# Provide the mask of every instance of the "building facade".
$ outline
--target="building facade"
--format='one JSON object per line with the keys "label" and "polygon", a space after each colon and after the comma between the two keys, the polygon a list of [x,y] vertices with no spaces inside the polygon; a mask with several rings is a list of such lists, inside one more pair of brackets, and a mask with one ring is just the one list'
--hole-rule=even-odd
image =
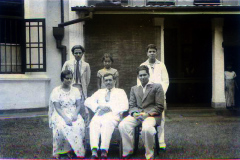
{"label": "building facade", "polygon": [[[42,0],[38,1],[26,0],[16,0],[12,4],[5,2],[4,5],[15,11],[14,6],[19,9],[17,13],[4,11],[0,12],[0,51],[1,56],[0,81],[2,87],[0,91],[0,110],[39,108],[47,107],[50,93],[53,88],[60,84],[60,75],[62,63],[67,59],[72,59],[71,47],[77,44],[83,45],[86,50],[85,60],[89,63],[92,71],[89,88],[89,95],[96,91],[97,81],[97,71],[104,67],[100,59],[104,53],[111,53],[114,59],[113,68],[118,69],[120,76],[120,88],[124,89],[129,96],[131,86],[136,85],[136,67],[147,59],[146,46],[152,42],[158,46],[158,59],[166,63],[170,79],[170,85],[167,94],[167,103],[172,104],[203,103],[216,108],[226,108],[224,89],[224,74],[225,66],[229,63],[233,65],[236,73],[240,75],[239,58],[240,36],[239,23],[240,1],[214,0],[209,1],[205,0],[126,0],[110,2],[103,2],[99,0]],[[240,104],[237,99],[235,103]]]}

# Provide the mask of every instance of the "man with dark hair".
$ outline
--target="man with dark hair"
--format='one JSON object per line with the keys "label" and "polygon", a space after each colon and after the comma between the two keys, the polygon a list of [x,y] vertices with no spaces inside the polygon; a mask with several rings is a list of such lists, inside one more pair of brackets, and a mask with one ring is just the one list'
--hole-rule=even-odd
{"label": "man with dark hair", "polygon": [[[85,52],[85,50],[83,46],[79,45],[74,45],[71,50],[74,57],[74,59],[71,59],[65,62],[62,68],[62,72],[64,70],[70,70],[73,74],[73,81],[72,86],[78,88],[80,92],[81,96],[81,103],[83,106],[84,102],[84,101],[87,97],[87,90],[90,80],[91,72],[89,64],[83,60],[83,56]],[[88,117],[89,119],[89,113],[86,107],[82,107],[80,111],[81,114],[84,119],[86,125],[86,127],[89,123]]]}
{"label": "man with dark hair", "polygon": [[[141,64],[140,66],[142,65],[146,65],[149,69],[150,76],[149,79],[151,82],[161,84],[165,94],[164,108],[166,109],[166,94],[169,84],[169,80],[168,73],[166,67],[164,63],[156,59],[157,55],[157,49],[156,45],[152,44],[149,44],[147,47],[147,52],[148,60]],[[165,116],[165,111],[163,111],[162,116],[161,122],[161,126],[158,127],[159,141],[160,150],[166,150],[165,136],[164,134]],[[138,83],[139,85],[139,81],[138,79]]]}
{"label": "man with dark hair", "polygon": [[115,84],[115,78],[112,73],[108,73],[103,76],[103,78],[106,88],[102,89],[100,89],[97,91],[90,97],[86,99],[85,104],[88,107],[95,113],[94,116],[91,121],[90,126],[90,142],[92,153],[92,158],[98,158],[98,154],[97,153],[99,141],[100,135],[101,137],[101,147],[100,145],[101,153],[101,158],[107,158],[107,154],[109,147],[110,142],[114,129],[118,124],[120,120],[120,113],[121,113],[128,110],[128,101],[127,96],[124,90],[118,88],[114,88]]}
{"label": "man with dark hair", "polygon": [[142,133],[141,133],[145,148],[146,152],[145,155],[146,159],[154,158],[154,143],[155,139],[154,136],[156,133],[155,126],[160,125],[161,121],[161,116],[164,109],[164,92],[161,84],[156,84],[149,81],[149,68],[144,65],[139,67],[138,67],[137,71],[138,77],[141,83],[140,85],[133,86],[131,89],[129,103],[129,116],[124,119],[119,125],[119,130],[122,138],[123,146],[123,158],[129,158],[133,151],[134,139],[134,128],[140,124],[142,124]]}
{"label": "man with dark hair", "polygon": [[89,84],[90,80],[91,72],[89,64],[82,59],[84,58],[82,58],[85,52],[85,49],[80,45],[74,45],[71,50],[73,55],[75,59],[71,59],[65,62],[62,68],[62,72],[64,70],[70,70],[74,74],[73,79],[73,86],[78,88],[80,92],[83,99],[83,100],[87,98],[87,88]]}

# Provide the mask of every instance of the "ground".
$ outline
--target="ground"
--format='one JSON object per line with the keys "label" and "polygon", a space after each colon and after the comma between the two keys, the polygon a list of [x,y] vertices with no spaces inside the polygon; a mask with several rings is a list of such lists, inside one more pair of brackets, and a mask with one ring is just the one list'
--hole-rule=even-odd
{"label": "ground", "polygon": [[[167,145],[167,149],[166,152],[162,152],[155,158],[162,159],[226,159],[224,158],[231,159],[240,158],[240,119],[238,111],[231,111],[223,110],[217,111],[213,109],[179,109],[171,110],[171,109],[167,111],[167,117],[165,127],[165,137]],[[0,114],[0,158],[42,158],[47,159],[52,158],[52,135],[51,130],[48,126],[48,120],[46,112],[41,113],[43,114],[36,113],[6,114]],[[118,159],[118,145],[112,145],[109,151],[109,158]],[[140,148],[137,153],[133,158],[144,158],[144,149],[142,143],[140,143]],[[90,158],[90,152],[88,149],[86,158]]]}

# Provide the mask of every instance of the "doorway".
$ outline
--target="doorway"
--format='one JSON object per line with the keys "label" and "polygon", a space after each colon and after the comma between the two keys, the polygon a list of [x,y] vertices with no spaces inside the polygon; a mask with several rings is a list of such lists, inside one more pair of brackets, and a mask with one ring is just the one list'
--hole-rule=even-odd
{"label": "doorway", "polygon": [[212,89],[212,46],[211,21],[205,17],[191,16],[176,16],[172,17],[166,18],[165,25],[164,40],[165,38],[165,63],[168,70],[170,81],[169,88],[166,95],[168,104],[208,104],[209,107],[211,103]]}

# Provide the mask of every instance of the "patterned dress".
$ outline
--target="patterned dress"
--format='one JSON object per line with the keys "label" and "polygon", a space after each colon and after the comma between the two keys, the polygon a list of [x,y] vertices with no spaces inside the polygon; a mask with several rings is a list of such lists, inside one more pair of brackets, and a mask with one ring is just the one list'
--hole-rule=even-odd
{"label": "patterned dress", "polygon": [[57,157],[58,154],[61,154],[68,153],[72,148],[77,156],[77,157],[81,157],[81,158],[85,156],[85,151],[83,143],[83,141],[85,130],[85,126],[84,121],[79,113],[77,120],[78,121],[72,122],[72,126],[68,126],[64,120],[58,113],[55,109],[53,102],[59,102],[62,110],[68,118],[72,119],[72,117],[76,109],[76,100],[80,99],[80,93],[78,89],[74,87],[71,87],[70,91],[66,92],[61,89],[61,86],[57,86],[59,87],[54,88],[52,92],[50,97],[49,108],[49,125],[51,129],[52,127],[53,133],[53,157]]}
{"label": "patterned dress", "polygon": [[105,84],[104,83],[103,76],[108,73],[110,73],[114,75],[116,79],[118,76],[119,78],[119,74],[117,70],[117,69],[112,68],[108,69],[102,68],[104,69],[99,70],[97,74],[97,77],[101,79],[101,89],[106,88]]}
{"label": "patterned dress", "polygon": [[234,78],[236,77],[236,73],[234,71],[230,72],[229,71],[225,71],[225,92],[226,102],[226,106],[229,107],[235,106],[235,82]]}

